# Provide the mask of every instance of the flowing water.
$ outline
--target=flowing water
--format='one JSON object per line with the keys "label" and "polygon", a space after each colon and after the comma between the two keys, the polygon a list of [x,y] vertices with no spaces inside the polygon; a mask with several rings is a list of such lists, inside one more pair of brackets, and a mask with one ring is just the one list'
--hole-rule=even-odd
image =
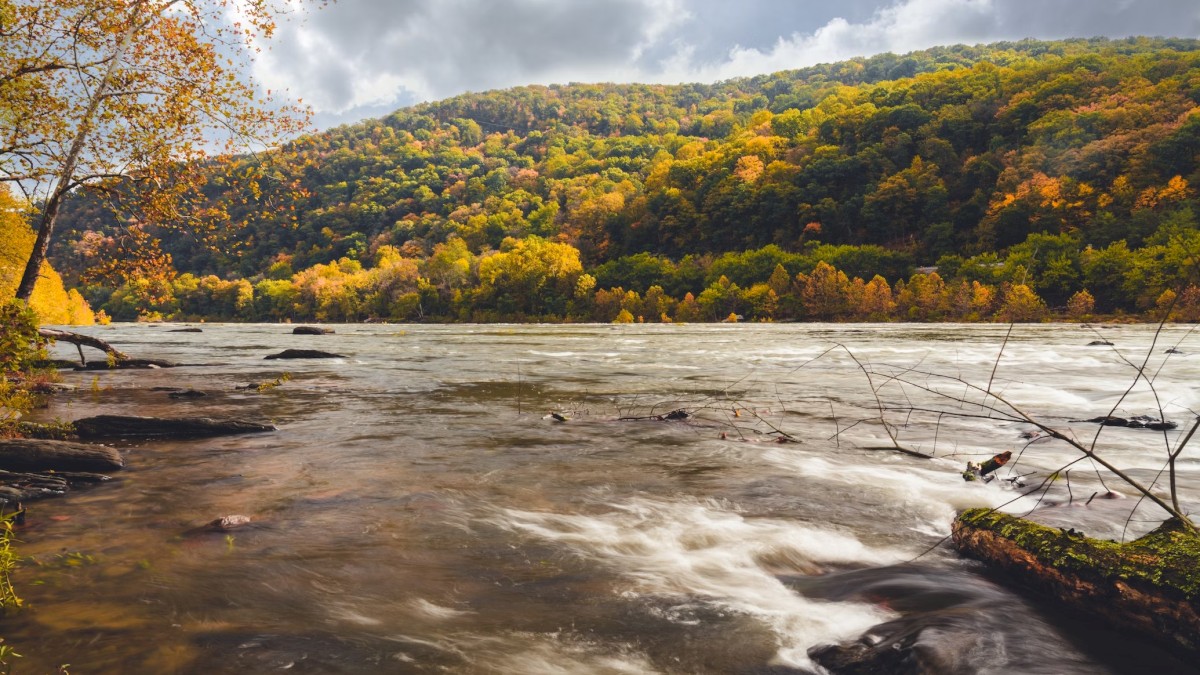
{"label": "flowing water", "polygon": [[[994,505],[1107,538],[1136,537],[1162,516],[1133,497],[1104,500],[1105,493],[1133,494],[1110,476],[1105,486],[1085,461],[1044,491],[1024,497],[1007,482],[967,483],[960,475],[965,463],[1008,449],[1021,455],[1000,473],[1035,483],[1079,455],[1060,443],[1022,439],[1033,426],[1005,420],[981,405],[978,390],[989,388],[1014,405],[1090,442],[1099,427],[1073,421],[1109,413],[1158,415],[1159,405],[1182,429],[1166,433],[1106,427],[1097,442],[1107,457],[1148,483],[1162,467],[1165,441],[1175,443],[1200,407],[1200,339],[1186,327],[1170,327],[1156,339],[1153,327],[1018,326],[1006,340],[1007,327],[930,325],[337,326],[335,336],[296,336],[280,325],[204,325],[202,333],[170,332],[170,325],[112,325],[88,330],[131,354],[186,363],[176,369],[63,374],[75,391],[58,397],[42,417],[68,419],[103,413],[237,417],[275,423],[277,432],[212,439],[122,444],[128,468],[106,485],[32,505],[19,552],[30,558],[15,578],[29,609],[3,620],[3,636],[22,653],[16,673],[48,673],[69,662],[73,673],[822,673],[805,654],[812,646],[856,639],[873,626],[892,620],[927,627],[921,641],[954,658],[946,673],[1130,673],[1187,670],[1157,649],[1053,611],[992,583],[975,564],[959,559],[944,540],[957,509]],[[1200,453],[1190,452],[1179,465],[1183,507],[1194,510],[1200,497]],[[318,348],[346,355],[331,360],[267,361],[263,356],[287,347]],[[204,523],[233,513],[251,517],[252,524],[226,533],[204,531]],[[1122,400],[1146,354],[1155,392],[1140,384]],[[154,386],[202,389],[205,398],[172,400]],[[928,460],[894,450],[880,413],[904,447],[935,456]],[[237,387],[274,380],[287,371],[293,379],[261,391]],[[678,408],[694,414],[686,420],[654,419]],[[1101,337],[1115,346],[1084,346]],[[799,442],[778,444],[781,431]]]}

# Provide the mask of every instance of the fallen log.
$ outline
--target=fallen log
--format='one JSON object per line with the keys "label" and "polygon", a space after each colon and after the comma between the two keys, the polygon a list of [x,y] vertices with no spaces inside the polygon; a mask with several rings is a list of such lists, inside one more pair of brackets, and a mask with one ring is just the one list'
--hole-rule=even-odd
{"label": "fallen log", "polygon": [[76,420],[73,424],[77,437],[84,439],[95,439],[198,438],[275,431],[275,426],[234,419],[221,420],[203,417],[170,417],[164,418],[118,415],[101,415]]}
{"label": "fallen log", "polygon": [[1123,544],[1092,539],[1072,530],[1049,527],[986,509],[970,509],[959,515],[952,527],[954,544],[962,554],[982,560],[987,566],[1024,588],[1121,629],[1136,632],[1190,658],[1200,654],[1200,537],[1174,518],[1166,521],[1159,528],[1137,540]]}
{"label": "fallen log", "polygon": [[38,328],[39,336],[53,340],[67,342],[76,345],[79,350],[81,363],[87,364],[83,355],[82,346],[88,346],[98,349],[118,360],[128,360],[128,356],[103,340],[90,336],[63,330],[48,328]]}
{"label": "fallen log", "polygon": [[120,455],[115,449],[103,446],[56,440],[32,439],[11,439],[0,441],[0,469],[19,471],[40,471],[101,472],[121,469],[125,465]]}
{"label": "fallen log", "polygon": [[158,359],[140,359],[131,358],[109,361],[95,361],[89,362],[81,366],[76,366],[75,370],[98,370],[121,369],[152,369],[177,367],[176,363],[170,361]]}

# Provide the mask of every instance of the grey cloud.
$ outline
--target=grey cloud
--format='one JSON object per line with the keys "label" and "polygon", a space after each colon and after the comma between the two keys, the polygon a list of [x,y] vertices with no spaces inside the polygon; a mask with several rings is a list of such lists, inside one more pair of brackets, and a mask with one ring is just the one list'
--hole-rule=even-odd
{"label": "grey cloud", "polygon": [[1011,37],[1026,37],[1047,38],[1104,36],[1121,37],[1142,35],[1151,36],[1200,37],[1200,5],[1193,0],[1137,0],[1090,2],[1083,3],[1076,0],[995,0],[995,9],[997,21],[996,32]]}
{"label": "grey cloud", "polygon": [[399,3],[388,0],[346,0],[312,14],[306,22],[284,27],[266,65],[264,78],[300,82],[312,90],[313,103],[323,110],[333,110],[371,96],[363,88],[394,88],[402,86],[428,97],[442,97],[465,91],[511,86],[550,79],[595,77],[634,60],[639,47],[646,43],[649,27],[660,21],[660,0],[488,0],[408,0]]}
{"label": "grey cloud", "polygon": [[341,0],[309,15],[306,21],[284,24],[270,54],[256,70],[267,87],[287,86],[317,107],[320,123],[349,121],[426,99],[523,84],[577,81],[676,81],[745,75],[882,51],[904,51],[950,42],[982,42],[1037,37],[1156,35],[1200,37],[1200,7],[1192,0],[740,0],[354,0]]}

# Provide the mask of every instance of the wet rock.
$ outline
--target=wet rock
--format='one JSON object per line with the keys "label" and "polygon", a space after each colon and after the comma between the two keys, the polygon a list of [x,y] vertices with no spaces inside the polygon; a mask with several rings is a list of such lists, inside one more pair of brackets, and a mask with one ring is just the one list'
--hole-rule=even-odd
{"label": "wet rock", "polygon": [[77,472],[55,471],[54,476],[61,478],[66,481],[68,485],[72,486],[96,484],[112,480],[112,477],[106,474],[87,472]]}
{"label": "wet rock", "polygon": [[1169,354],[1182,355],[1185,353],[1180,350],[1176,348],[1172,347],[1165,350],[1165,353]]}
{"label": "wet rock", "polygon": [[323,335],[336,333],[333,329],[311,326],[298,326],[293,329],[292,333],[296,335]]}
{"label": "wet rock", "polygon": [[1101,416],[1081,421],[1098,423],[1104,426],[1113,426],[1160,431],[1169,430],[1177,428],[1177,423],[1143,415],[1127,418],[1112,416]]}
{"label": "wet rock", "polygon": [[207,396],[206,392],[190,389],[175,391],[168,392],[168,397],[172,399],[193,399]]}
{"label": "wet rock", "polygon": [[929,670],[922,664],[913,648],[917,635],[909,635],[883,641],[878,644],[870,644],[866,639],[855,642],[835,645],[824,645],[809,649],[808,654],[811,659],[835,675],[925,675],[931,672],[939,672]]}
{"label": "wet rock", "polygon": [[216,419],[204,417],[170,417],[164,418],[116,415],[101,415],[78,420],[73,423],[77,436],[86,439],[144,438],[197,438],[274,431],[275,426],[235,419]]}
{"label": "wet rock", "polygon": [[251,520],[249,516],[235,514],[220,517],[211,521],[204,526],[204,530],[216,532],[227,532],[250,524]]}
{"label": "wet rock", "polygon": [[203,332],[202,329],[194,327],[189,327],[185,328],[173,329],[166,332],[191,333],[199,333]]}
{"label": "wet rock", "polygon": [[10,439],[0,441],[0,469],[22,471],[67,471],[100,472],[123,469],[124,464],[120,455],[115,449],[104,446],[56,440],[26,439]]}
{"label": "wet rock", "polygon": [[334,358],[345,358],[344,355],[317,350],[307,349],[285,349],[284,351],[264,357],[266,360],[283,359],[311,359]]}
{"label": "wet rock", "polygon": [[1102,340],[1094,340],[1088,343],[1087,346],[1113,346],[1114,343],[1110,341],[1101,339]]}

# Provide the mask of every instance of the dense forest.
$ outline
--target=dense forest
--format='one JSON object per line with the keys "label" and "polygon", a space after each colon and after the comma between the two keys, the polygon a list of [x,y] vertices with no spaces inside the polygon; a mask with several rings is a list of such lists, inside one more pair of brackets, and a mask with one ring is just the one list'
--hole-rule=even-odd
{"label": "dense forest", "polygon": [[90,195],[77,195],[66,207],[53,263],[93,304],[117,319],[154,318],[258,320],[757,320],[981,320],[1106,315],[1200,317],[1200,290],[1195,283],[1200,145],[1200,41],[1138,38],[1022,42],[937,48],[905,55],[885,55],[713,84],[536,86],[462,95],[299,139],[268,153],[215,165],[192,208],[221,215],[217,227],[140,221]]}

